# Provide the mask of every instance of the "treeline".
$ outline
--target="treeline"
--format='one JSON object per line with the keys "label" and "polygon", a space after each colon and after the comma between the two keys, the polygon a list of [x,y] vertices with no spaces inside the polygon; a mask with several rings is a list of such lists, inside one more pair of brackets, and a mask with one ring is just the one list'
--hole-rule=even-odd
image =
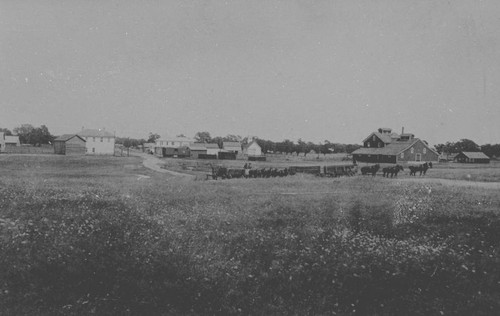
{"label": "treeline", "polygon": [[444,144],[439,144],[434,146],[436,150],[440,153],[449,154],[455,154],[463,151],[466,152],[482,152],[491,158],[492,157],[500,157],[500,144],[485,144],[480,146],[473,141],[468,139],[462,139],[456,142],[447,142]]}
{"label": "treeline", "polygon": [[48,129],[44,124],[39,127],[35,127],[30,124],[22,124],[21,126],[14,128],[12,132],[6,128],[0,128],[0,132],[4,132],[6,135],[10,136],[15,135],[19,136],[19,140],[21,144],[30,144],[34,146],[40,146],[44,144],[51,144],[56,137],[51,134]]}
{"label": "treeline", "polygon": [[280,142],[274,142],[274,141],[257,138],[252,139],[248,139],[248,137],[243,138],[239,136],[230,134],[225,137],[211,137],[210,132],[198,132],[194,137],[196,141],[208,143],[217,143],[221,149],[223,142],[228,141],[240,142],[244,146],[255,140],[264,154],[270,153],[293,154],[299,155],[303,153],[305,157],[309,153],[313,152],[318,154],[339,153],[350,153],[362,146],[355,144],[347,144],[333,143],[327,140],[322,143],[318,144],[311,142],[307,142],[300,139],[296,142],[286,139]]}

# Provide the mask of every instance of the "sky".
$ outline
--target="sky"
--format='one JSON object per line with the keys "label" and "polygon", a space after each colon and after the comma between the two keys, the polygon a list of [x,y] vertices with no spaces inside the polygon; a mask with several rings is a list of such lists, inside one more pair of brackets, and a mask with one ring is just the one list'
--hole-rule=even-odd
{"label": "sky", "polygon": [[500,1],[377,0],[373,1],[299,0],[206,1],[100,0],[0,0],[0,127],[12,129],[25,123],[37,126],[46,125],[53,135],[74,133],[83,128],[104,128],[122,137],[147,138],[151,131],[164,137],[182,134],[192,137],[199,131],[208,131],[212,136],[241,135],[277,141],[286,139],[319,142],[359,143],[378,127],[388,127],[399,133],[403,129],[433,145],[468,138],[479,144],[500,143]]}

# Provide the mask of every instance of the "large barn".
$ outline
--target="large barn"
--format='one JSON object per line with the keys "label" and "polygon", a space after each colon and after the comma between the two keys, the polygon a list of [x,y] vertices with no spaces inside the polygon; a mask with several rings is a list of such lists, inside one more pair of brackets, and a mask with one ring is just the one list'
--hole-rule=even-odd
{"label": "large barn", "polygon": [[407,133],[397,134],[392,132],[391,128],[379,128],[377,132],[371,133],[368,137],[363,140],[363,147],[357,150],[352,153],[354,160],[360,162],[383,163],[415,162],[426,161],[437,162],[439,155],[436,151],[429,147],[427,143],[419,139],[414,137],[414,134]]}
{"label": "large barn", "polygon": [[54,153],[64,155],[85,155],[86,151],[86,141],[81,137],[75,134],[65,134],[55,139],[53,143],[54,147]]}

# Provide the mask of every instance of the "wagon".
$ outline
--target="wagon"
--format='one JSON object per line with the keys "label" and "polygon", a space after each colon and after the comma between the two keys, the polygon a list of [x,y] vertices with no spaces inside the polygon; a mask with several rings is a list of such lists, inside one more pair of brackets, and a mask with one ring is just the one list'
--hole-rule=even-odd
{"label": "wagon", "polygon": [[325,166],[323,167],[323,171],[322,176],[333,177],[348,176],[352,176],[356,174],[357,172],[357,166],[355,165],[333,165],[329,166]]}

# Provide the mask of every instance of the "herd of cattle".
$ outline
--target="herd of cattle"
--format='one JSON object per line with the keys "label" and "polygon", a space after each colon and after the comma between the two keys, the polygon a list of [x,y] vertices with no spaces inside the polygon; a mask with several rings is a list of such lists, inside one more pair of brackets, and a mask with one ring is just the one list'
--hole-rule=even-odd
{"label": "herd of cattle", "polygon": [[[358,172],[358,165],[328,166],[321,167],[319,166],[301,166],[299,167],[293,166],[286,168],[251,168],[246,164],[244,168],[229,168],[221,166],[211,166],[212,172],[209,176],[215,180],[220,179],[245,178],[269,178],[284,177],[301,173],[313,174],[319,176],[339,177],[342,176],[355,176]],[[432,167],[432,162],[427,162],[420,165],[409,166],[410,176],[415,176],[418,171],[421,176],[425,175],[428,169]],[[404,171],[404,167],[398,164],[397,165],[383,168],[382,171],[383,177],[396,177],[400,171]],[[361,167],[360,171],[362,175],[370,175],[375,176],[380,169],[380,164]]]}

